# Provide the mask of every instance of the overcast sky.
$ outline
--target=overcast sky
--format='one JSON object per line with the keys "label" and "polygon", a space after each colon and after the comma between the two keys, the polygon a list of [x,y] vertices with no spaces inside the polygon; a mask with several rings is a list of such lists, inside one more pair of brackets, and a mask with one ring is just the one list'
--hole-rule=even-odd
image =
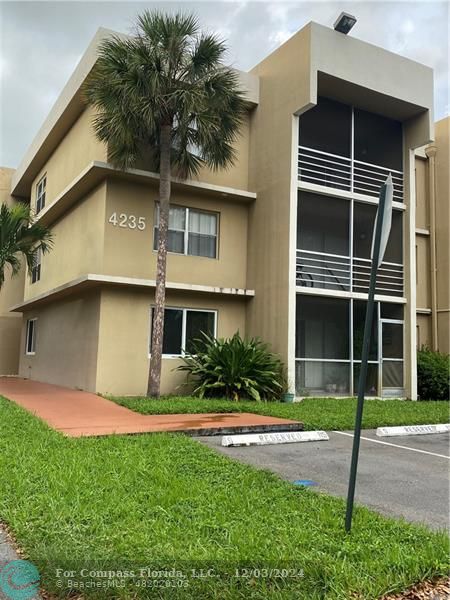
{"label": "overcast sky", "polygon": [[359,20],[350,34],[435,68],[435,115],[437,120],[449,114],[448,78],[449,70],[449,3],[424,0],[420,2],[347,2],[324,2],[317,0],[313,2],[180,2],[176,3],[120,2],[0,2],[0,109],[0,166],[16,167],[97,29],[101,26],[128,33],[136,14],[147,8],[162,7],[173,10],[178,7],[197,13],[204,27],[217,32],[228,40],[230,64],[246,71],[311,20],[331,27],[341,10],[353,13]]}

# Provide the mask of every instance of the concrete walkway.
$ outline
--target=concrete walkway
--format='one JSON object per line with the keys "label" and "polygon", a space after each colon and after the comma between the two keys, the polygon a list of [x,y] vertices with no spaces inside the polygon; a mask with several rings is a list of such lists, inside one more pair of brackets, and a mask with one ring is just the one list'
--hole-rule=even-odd
{"label": "concrete walkway", "polygon": [[13,401],[44,421],[51,427],[71,437],[94,436],[151,432],[181,432],[193,435],[209,435],[252,432],[302,430],[302,424],[296,421],[247,413],[223,413],[154,415],[141,415],[95,394],[18,378],[0,377],[0,394]]}

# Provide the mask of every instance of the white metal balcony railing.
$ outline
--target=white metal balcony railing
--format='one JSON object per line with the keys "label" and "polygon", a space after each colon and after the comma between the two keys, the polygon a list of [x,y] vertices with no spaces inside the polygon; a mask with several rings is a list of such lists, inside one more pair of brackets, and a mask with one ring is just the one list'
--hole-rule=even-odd
{"label": "white metal balcony railing", "polygon": [[299,146],[298,161],[298,176],[299,180],[310,183],[371,196],[378,197],[381,185],[385,182],[388,173],[392,174],[394,188],[393,201],[403,202],[403,172],[338,155],[317,150],[303,146]]}
{"label": "white metal balcony railing", "polygon": [[[297,250],[296,257],[296,284],[303,287],[318,288],[349,292],[368,293],[370,274],[371,261],[367,259],[303,250]],[[386,295],[403,296],[403,266],[395,263],[383,262],[378,270],[376,288],[376,293]]]}

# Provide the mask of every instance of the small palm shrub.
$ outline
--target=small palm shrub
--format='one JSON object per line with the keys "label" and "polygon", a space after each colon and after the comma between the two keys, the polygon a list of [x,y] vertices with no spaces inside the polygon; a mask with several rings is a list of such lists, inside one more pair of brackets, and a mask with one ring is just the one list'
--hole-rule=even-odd
{"label": "small palm shrub", "polygon": [[418,393],[421,400],[449,400],[450,355],[433,351],[426,347],[422,347],[418,352],[417,362]]}
{"label": "small palm shrub", "polygon": [[244,340],[237,332],[233,337],[226,339],[217,339],[202,333],[202,338],[195,340],[191,353],[184,356],[184,364],[179,366],[178,370],[187,371],[188,382],[193,380],[195,387],[193,394],[200,397],[223,396],[237,401],[242,398],[252,399],[256,401],[280,399],[285,390],[284,366],[279,357],[269,351],[268,346],[258,339]]}

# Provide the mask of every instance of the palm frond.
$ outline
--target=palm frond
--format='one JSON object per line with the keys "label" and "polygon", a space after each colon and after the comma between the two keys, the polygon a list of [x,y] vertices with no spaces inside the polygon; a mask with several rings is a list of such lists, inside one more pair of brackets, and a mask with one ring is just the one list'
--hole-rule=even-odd
{"label": "palm frond", "polygon": [[[117,36],[109,38],[100,44],[98,60],[84,87],[84,99],[97,110],[93,125],[98,138],[108,145],[108,159],[121,169],[132,167],[142,160],[159,171],[160,133],[162,125],[170,125],[172,129],[172,164],[178,176],[185,177],[196,175],[202,166],[218,169],[230,166],[236,158],[233,146],[239,134],[247,108],[237,74],[223,64],[227,45],[215,35],[202,33],[196,16],[182,13],[167,14],[160,11],[146,11],[137,18],[133,36],[125,40]],[[194,145],[197,149],[196,153],[190,152]]]}
{"label": "palm frond", "polygon": [[29,206],[20,202],[10,206],[3,204],[0,208],[0,288],[5,280],[5,271],[7,266],[11,267],[12,276],[16,275],[20,270],[23,258],[30,270],[35,266],[38,252],[46,253],[52,248],[53,242],[51,231],[46,227],[35,221]]}

